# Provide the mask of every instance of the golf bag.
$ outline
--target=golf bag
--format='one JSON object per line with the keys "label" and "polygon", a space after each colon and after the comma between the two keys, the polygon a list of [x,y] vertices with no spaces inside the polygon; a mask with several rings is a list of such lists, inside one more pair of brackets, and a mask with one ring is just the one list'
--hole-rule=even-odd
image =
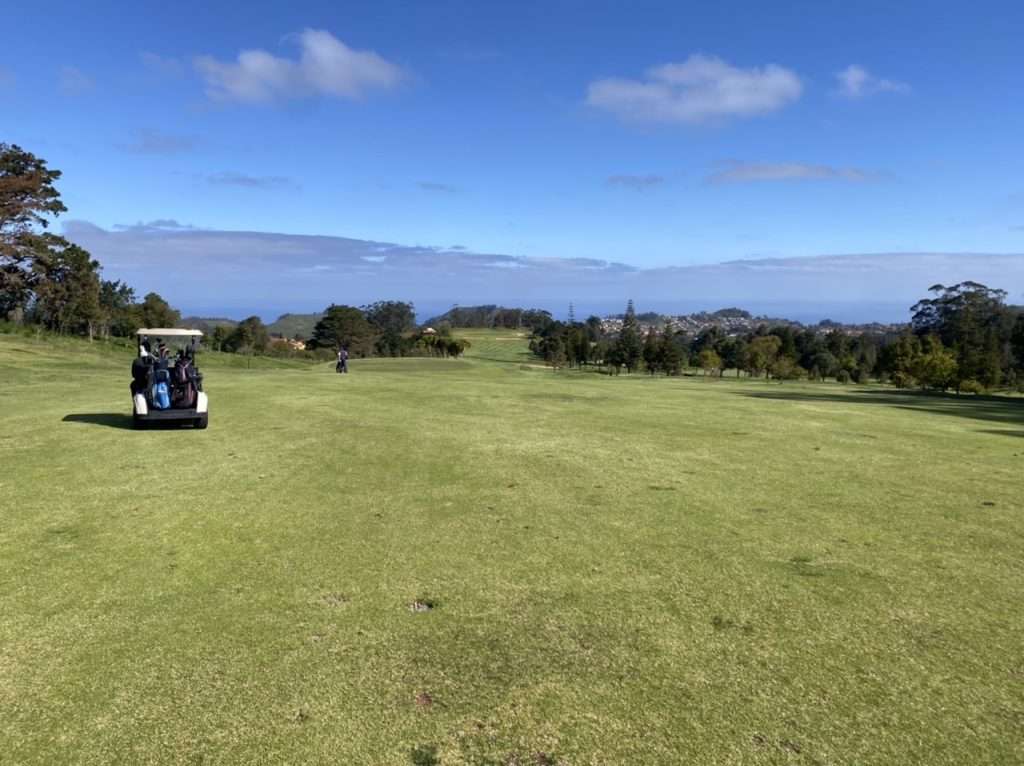
{"label": "golf bag", "polygon": [[156,383],[153,385],[151,398],[154,408],[159,409],[169,409],[171,405],[169,387],[169,373],[164,369],[156,370]]}
{"label": "golf bag", "polygon": [[172,402],[175,408],[190,408],[195,406],[196,392],[194,369],[186,358],[179,358],[173,370]]}

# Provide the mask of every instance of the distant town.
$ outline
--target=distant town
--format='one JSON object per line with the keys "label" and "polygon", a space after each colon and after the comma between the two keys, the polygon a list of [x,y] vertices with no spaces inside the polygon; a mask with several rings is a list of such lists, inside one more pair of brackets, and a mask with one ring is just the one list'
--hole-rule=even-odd
{"label": "distant town", "polygon": [[[881,323],[847,324],[826,319],[811,325],[783,318],[753,315],[748,311],[738,308],[725,308],[712,312],[701,312],[682,315],[666,315],[653,312],[642,313],[637,316],[641,332],[645,333],[651,329],[662,330],[669,324],[675,329],[690,335],[698,335],[703,331],[713,327],[720,329],[727,336],[736,336],[751,332],[763,325],[770,327],[787,326],[802,329],[811,329],[822,333],[837,331],[849,335],[896,333],[907,327],[905,323]],[[623,314],[603,317],[601,327],[604,332],[614,334],[621,330]]]}

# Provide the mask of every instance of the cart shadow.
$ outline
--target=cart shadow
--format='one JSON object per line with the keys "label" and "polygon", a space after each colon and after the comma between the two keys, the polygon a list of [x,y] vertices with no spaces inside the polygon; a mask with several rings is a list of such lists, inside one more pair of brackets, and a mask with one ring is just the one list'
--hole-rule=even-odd
{"label": "cart shadow", "polygon": [[75,413],[64,416],[62,422],[84,423],[85,424],[103,426],[120,429],[133,430],[134,428],[133,418],[129,415],[118,413]]}

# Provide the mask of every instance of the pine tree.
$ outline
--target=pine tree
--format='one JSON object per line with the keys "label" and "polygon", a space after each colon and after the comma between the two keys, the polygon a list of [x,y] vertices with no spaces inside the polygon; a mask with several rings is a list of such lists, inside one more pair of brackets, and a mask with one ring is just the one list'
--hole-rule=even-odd
{"label": "pine tree", "polygon": [[660,339],[659,348],[659,367],[668,375],[675,375],[679,373],[681,369],[683,360],[683,354],[682,350],[675,340],[675,332],[669,324],[665,328]]}
{"label": "pine tree", "polygon": [[637,317],[632,299],[630,299],[627,304],[622,327],[615,345],[615,359],[631,373],[638,368],[642,355],[642,347]]}
{"label": "pine tree", "polygon": [[654,375],[658,371],[660,358],[660,346],[655,329],[652,327],[646,334],[642,350],[642,355],[645,366],[650,375]]}

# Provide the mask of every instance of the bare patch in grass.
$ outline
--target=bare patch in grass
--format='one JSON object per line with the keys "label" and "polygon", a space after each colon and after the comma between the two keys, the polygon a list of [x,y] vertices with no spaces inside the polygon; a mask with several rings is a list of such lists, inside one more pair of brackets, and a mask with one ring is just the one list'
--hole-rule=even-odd
{"label": "bare patch in grass", "polygon": [[427,708],[431,707],[434,703],[432,696],[426,692],[420,692],[415,697],[414,701],[418,707]]}
{"label": "bare patch in grass", "polygon": [[316,602],[322,605],[331,608],[337,608],[342,606],[351,600],[348,595],[338,592],[328,592],[320,595]]}
{"label": "bare patch in grass", "polygon": [[648,488],[653,491],[675,491],[676,489],[675,487],[660,485],[649,485]]}
{"label": "bare patch in grass", "polygon": [[721,632],[725,631],[738,630],[745,635],[751,635],[753,632],[753,626],[748,623],[739,623],[732,619],[724,617],[720,615],[714,615],[711,620],[711,625],[716,632]]}
{"label": "bare patch in grass", "polygon": [[812,557],[804,555],[798,555],[791,558],[789,562],[797,575],[808,577],[821,577],[825,576],[826,572],[824,568],[813,563]]}
{"label": "bare patch in grass", "polygon": [[414,766],[439,766],[441,762],[438,756],[438,748],[434,745],[420,745],[413,748],[410,754],[410,763]]}

